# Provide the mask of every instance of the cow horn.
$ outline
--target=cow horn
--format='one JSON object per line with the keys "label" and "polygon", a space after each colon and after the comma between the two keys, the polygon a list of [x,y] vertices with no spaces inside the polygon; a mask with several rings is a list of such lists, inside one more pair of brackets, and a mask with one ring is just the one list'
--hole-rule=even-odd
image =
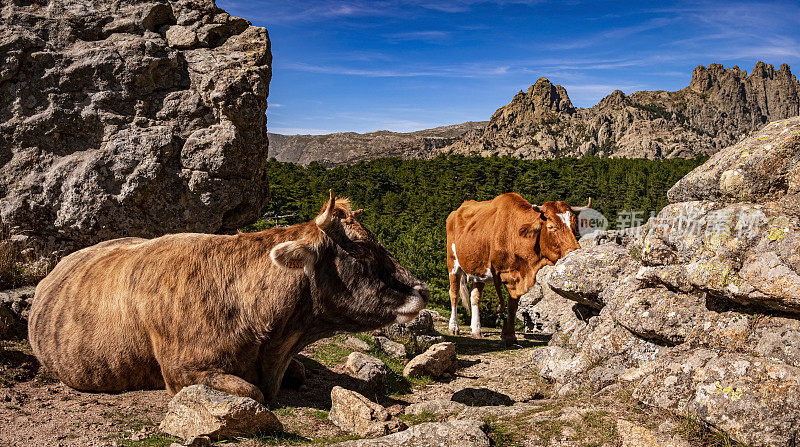
{"label": "cow horn", "polygon": [[317,226],[324,229],[329,226],[332,220],[335,203],[336,198],[334,192],[330,188],[329,193],[330,197],[327,205],[325,209],[315,220]]}
{"label": "cow horn", "polygon": [[577,214],[587,209],[590,209],[592,205],[592,200],[591,196],[588,200],[588,204],[586,206],[578,207],[572,207],[573,213]]}
{"label": "cow horn", "polygon": [[532,205],[532,209],[537,212],[542,213],[544,213],[543,212],[539,206],[540,205]]}

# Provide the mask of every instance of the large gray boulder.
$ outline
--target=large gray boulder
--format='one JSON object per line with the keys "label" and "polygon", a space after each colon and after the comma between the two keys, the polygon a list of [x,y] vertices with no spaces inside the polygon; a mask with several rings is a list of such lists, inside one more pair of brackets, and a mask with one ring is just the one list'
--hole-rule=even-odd
{"label": "large gray boulder", "polygon": [[728,203],[751,202],[756,203],[777,202],[781,209],[795,215],[800,215],[800,134],[800,116],[771,123],[734,145],[712,156],[710,160],[687,175],[673,186],[667,194],[672,203],[705,200]]}
{"label": "large gray boulder", "polygon": [[0,219],[16,234],[27,234],[42,245],[43,256],[71,251],[107,239],[123,236],[151,237],[172,232],[230,232],[255,219],[267,198],[265,167],[267,156],[266,109],[271,70],[271,53],[267,31],[216,7],[213,0],[196,1],[136,0],[111,1],[60,0],[45,2],[3,2],[0,12],[0,188]]}
{"label": "large gray boulder", "polygon": [[643,403],[669,410],[676,414],[697,414],[706,422],[751,445],[780,446],[794,445],[800,435],[798,420],[800,413],[800,369],[768,358],[750,356],[732,352],[701,349],[676,349],[657,360],[649,367],[652,371],[635,390],[634,395]]}
{"label": "large gray boulder", "polygon": [[572,301],[595,307],[599,312],[569,334],[555,335],[547,347],[535,350],[530,358],[537,373],[554,382],[557,395],[568,394],[587,384],[599,389],[621,382],[641,403],[695,418],[749,445],[774,447],[792,445],[800,438],[800,260],[800,215],[797,208],[800,185],[800,117],[773,123],[741,142],[722,151],[677,183],[670,192],[672,203],[660,211],[637,235],[623,239],[625,246],[612,241],[579,249],[562,258],[544,279],[551,290]]}
{"label": "large gray boulder", "polygon": [[160,426],[163,432],[186,439],[201,436],[207,436],[213,439],[225,439],[243,436],[249,436],[282,430],[282,425],[274,414],[261,404],[250,398],[233,396],[203,385],[191,385],[178,392],[169,403],[167,413]]}
{"label": "large gray boulder", "polygon": [[460,420],[441,423],[425,423],[414,426],[404,431],[380,438],[350,441],[334,444],[334,446],[341,447],[419,447],[442,446],[477,447],[487,447],[491,445],[490,440],[485,432],[486,428],[486,423],[470,420]]}

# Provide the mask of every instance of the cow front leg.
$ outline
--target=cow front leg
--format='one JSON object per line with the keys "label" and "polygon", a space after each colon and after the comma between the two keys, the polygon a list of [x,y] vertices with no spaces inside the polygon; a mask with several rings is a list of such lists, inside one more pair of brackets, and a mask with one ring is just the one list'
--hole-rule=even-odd
{"label": "cow front leg", "polygon": [[459,293],[461,278],[459,273],[449,275],[450,288],[449,293],[451,305],[451,313],[448,328],[448,333],[451,335],[459,335],[457,312],[459,297]]}
{"label": "cow front leg", "polygon": [[497,318],[496,322],[496,326],[502,327],[504,323],[503,316],[505,309],[505,298],[502,291],[502,281],[498,273],[493,272],[493,281],[498,299]]}
{"label": "cow front leg", "polygon": [[519,298],[509,297],[508,304],[508,313],[506,317],[502,332],[502,341],[507,346],[511,346],[517,343],[517,340],[515,332],[515,320],[519,302]]}
{"label": "cow front leg", "polygon": [[237,376],[227,373],[212,371],[188,371],[174,370],[172,371],[164,371],[164,377],[167,390],[172,394],[176,393],[186,386],[201,384],[220,391],[236,396],[251,398],[262,404],[266,402],[261,390],[253,384]]}
{"label": "cow front leg", "polygon": [[470,296],[471,312],[471,336],[478,339],[482,338],[480,319],[479,305],[485,283],[480,282],[476,282]]}

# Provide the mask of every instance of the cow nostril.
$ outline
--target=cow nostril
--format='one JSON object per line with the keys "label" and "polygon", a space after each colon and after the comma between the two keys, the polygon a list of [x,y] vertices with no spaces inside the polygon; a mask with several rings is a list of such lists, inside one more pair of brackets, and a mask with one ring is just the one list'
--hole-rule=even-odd
{"label": "cow nostril", "polygon": [[428,287],[425,285],[419,285],[414,288],[417,291],[419,295],[425,302],[429,301],[430,297],[430,293]]}

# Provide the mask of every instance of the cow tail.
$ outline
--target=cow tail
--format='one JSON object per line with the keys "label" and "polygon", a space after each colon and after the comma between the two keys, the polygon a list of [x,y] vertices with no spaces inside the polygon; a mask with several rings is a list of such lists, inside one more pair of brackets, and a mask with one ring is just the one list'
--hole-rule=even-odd
{"label": "cow tail", "polygon": [[460,276],[459,285],[459,294],[461,298],[462,305],[466,308],[468,315],[471,315],[470,290],[467,284],[466,274],[462,273]]}

